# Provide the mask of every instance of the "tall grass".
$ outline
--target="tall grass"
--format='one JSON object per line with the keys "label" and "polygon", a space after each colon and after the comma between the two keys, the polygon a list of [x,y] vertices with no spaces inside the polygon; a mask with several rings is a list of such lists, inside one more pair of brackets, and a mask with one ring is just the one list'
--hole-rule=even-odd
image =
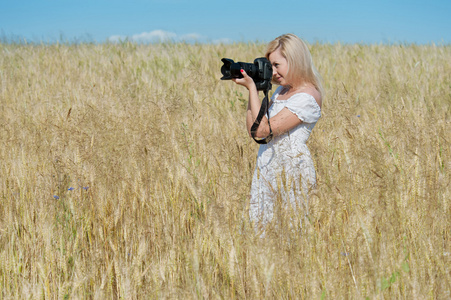
{"label": "tall grass", "polygon": [[172,44],[142,45],[125,43],[118,45],[109,44],[51,45],[0,44],[0,298],[125,299],[151,298],[290,299],[359,299],[424,298],[443,299],[451,297],[451,187],[451,47],[432,45],[370,45],[314,44],[311,50],[327,91],[323,106],[323,114],[308,143],[316,165],[319,186],[311,195],[310,220],[301,230],[295,231],[279,226],[262,239],[254,232],[247,217],[250,184],[258,146],[247,135],[245,127],[246,91],[228,81],[219,81],[222,56],[249,62],[265,53],[264,44],[202,45]]}

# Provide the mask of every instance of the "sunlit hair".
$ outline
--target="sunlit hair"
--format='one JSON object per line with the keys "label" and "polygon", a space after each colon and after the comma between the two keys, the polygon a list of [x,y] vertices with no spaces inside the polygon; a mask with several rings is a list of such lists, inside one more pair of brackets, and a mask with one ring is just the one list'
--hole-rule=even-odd
{"label": "sunlit hair", "polygon": [[287,59],[288,65],[288,72],[287,76],[290,81],[297,85],[300,85],[306,82],[313,84],[319,92],[323,95],[323,90],[320,75],[314,66],[311,54],[306,43],[294,34],[283,34],[272,41],[267,45],[266,57],[268,60],[270,54],[280,48],[281,54]]}

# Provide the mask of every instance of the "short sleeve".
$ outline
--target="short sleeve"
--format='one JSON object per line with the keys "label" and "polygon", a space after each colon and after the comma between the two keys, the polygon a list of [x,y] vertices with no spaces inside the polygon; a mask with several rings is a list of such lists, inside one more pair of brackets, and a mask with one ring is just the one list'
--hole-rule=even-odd
{"label": "short sleeve", "polygon": [[289,99],[288,99],[285,107],[298,116],[299,119],[305,123],[316,123],[321,116],[321,110],[314,97],[306,93],[299,93],[294,95]]}

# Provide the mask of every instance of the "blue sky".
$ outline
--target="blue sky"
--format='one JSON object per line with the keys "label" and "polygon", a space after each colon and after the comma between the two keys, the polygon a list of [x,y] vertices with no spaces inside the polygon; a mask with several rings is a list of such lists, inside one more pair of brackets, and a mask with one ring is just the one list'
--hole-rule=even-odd
{"label": "blue sky", "polygon": [[120,40],[126,38],[139,42],[156,42],[165,40],[210,43],[224,42],[257,41],[267,42],[284,33],[295,33],[309,42],[376,43],[424,43],[451,44],[451,0],[408,0],[339,1],[335,0],[303,1],[262,1],[231,0],[227,1],[205,0],[151,0],[147,1],[133,0],[124,1],[108,0],[80,0],[76,1],[62,0],[0,0],[0,34],[3,40],[22,39],[35,42],[76,41],[91,41],[100,42]]}

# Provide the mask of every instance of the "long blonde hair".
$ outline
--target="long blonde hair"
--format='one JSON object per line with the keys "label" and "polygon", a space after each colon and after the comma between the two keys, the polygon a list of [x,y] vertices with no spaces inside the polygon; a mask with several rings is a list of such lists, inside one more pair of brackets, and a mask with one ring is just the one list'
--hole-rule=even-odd
{"label": "long blonde hair", "polygon": [[268,44],[265,56],[268,60],[270,54],[280,48],[282,55],[287,59],[288,65],[288,79],[293,82],[299,85],[306,82],[313,84],[323,97],[324,93],[320,76],[313,63],[312,57],[307,45],[302,39],[293,34],[284,34],[275,39]]}

